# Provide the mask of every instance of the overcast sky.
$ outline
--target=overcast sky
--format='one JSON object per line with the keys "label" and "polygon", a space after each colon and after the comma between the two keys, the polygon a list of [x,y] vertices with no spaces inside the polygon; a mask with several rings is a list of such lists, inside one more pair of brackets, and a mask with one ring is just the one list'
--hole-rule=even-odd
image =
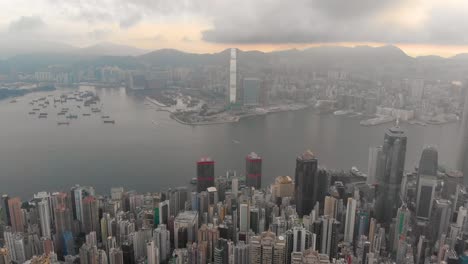
{"label": "overcast sky", "polygon": [[396,44],[411,55],[436,54],[446,56],[461,52],[468,52],[468,1],[464,0],[235,0],[72,0],[0,0],[0,39],[11,42],[20,41],[47,41],[62,42],[76,46],[85,46],[105,41],[134,46],[145,49],[174,48],[194,52],[215,52],[228,47],[238,47],[244,49],[275,50],[295,47],[299,48],[322,44],[369,45]]}

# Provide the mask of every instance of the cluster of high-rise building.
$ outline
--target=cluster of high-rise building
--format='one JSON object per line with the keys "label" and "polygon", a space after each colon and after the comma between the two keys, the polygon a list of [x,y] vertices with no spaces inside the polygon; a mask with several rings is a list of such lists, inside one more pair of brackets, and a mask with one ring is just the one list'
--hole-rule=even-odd
{"label": "cluster of high-rise building", "polygon": [[398,125],[387,130],[381,147],[371,148],[369,162],[369,175],[354,172],[337,172],[321,168],[317,156],[309,150],[297,156],[294,177],[280,175],[269,186],[262,182],[262,158],[253,152],[246,156],[243,177],[231,171],[222,176],[215,176],[215,161],[210,158],[202,158],[196,162],[196,180],[193,187],[179,187],[156,193],[141,193],[113,187],[109,195],[98,195],[92,187],[76,185],[66,192],[39,192],[27,201],[3,194],[1,202],[0,263],[66,263],[101,264],[166,263],[189,264],[224,263],[228,264],[345,263],[371,264],[384,263],[418,264],[435,263],[468,263],[468,197],[461,172],[439,169],[438,152],[434,147],[426,147],[422,152],[418,169],[405,173],[405,160],[407,136]]}

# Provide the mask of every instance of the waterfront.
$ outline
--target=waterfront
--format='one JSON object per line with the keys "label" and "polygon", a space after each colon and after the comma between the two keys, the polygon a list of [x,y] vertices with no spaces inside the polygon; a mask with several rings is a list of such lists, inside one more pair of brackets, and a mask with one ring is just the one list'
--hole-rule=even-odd
{"label": "waterfront", "polygon": [[[270,183],[278,175],[293,175],[296,155],[309,148],[317,155],[320,165],[330,168],[350,169],[354,165],[366,173],[369,146],[382,145],[385,130],[392,123],[364,128],[354,119],[329,115],[317,115],[310,109],[244,118],[239,122],[205,126],[186,126],[172,120],[167,112],[156,111],[154,106],[145,103],[145,98],[127,95],[125,89],[100,88],[96,90],[107,113],[116,121],[116,125],[104,125],[99,116],[88,118],[79,117],[68,126],[58,126],[54,118],[40,119],[28,115],[30,100],[46,93],[29,94],[18,98],[16,103],[11,103],[7,100],[0,101],[0,169],[0,193],[7,193],[28,198],[31,194],[41,190],[67,190],[75,183],[95,186],[99,193],[108,193],[111,186],[122,186],[140,191],[158,191],[171,187],[186,185],[195,174],[195,161],[202,156],[209,156],[216,160],[216,175],[222,174],[228,169],[234,169],[241,173],[245,170],[244,157],[253,150],[263,157],[263,183]],[[429,144],[438,146],[440,163],[454,167],[456,154],[458,122],[441,126],[437,125],[419,126],[403,125],[408,133],[407,169],[414,167],[424,146]]]}

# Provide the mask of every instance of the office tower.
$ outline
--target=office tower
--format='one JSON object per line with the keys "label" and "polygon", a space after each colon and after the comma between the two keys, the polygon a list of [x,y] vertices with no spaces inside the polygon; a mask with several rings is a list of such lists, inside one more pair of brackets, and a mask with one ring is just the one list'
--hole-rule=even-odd
{"label": "office tower", "polygon": [[170,204],[169,200],[165,200],[165,201],[159,203],[159,223],[167,225],[168,224],[168,220],[170,216]]}
{"label": "office tower", "polygon": [[295,194],[296,210],[299,217],[300,218],[310,213],[318,199],[319,186],[317,177],[318,161],[310,150],[305,152],[296,159],[295,186],[294,184]]}
{"label": "office tower", "polygon": [[152,238],[151,230],[149,229],[140,229],[140,230],[133,232],[131,235],[133,241],[133,245],[135,257],[136,262],[146,258],[147,250],[147,244],[146,242]]}
{"label": "office tower", "polygon": [[11,222],[9,206],[8,202],[9,200],[9,196],[5,194],[3,195],[2,196],[2,206],[3,210],[2,211],[2,219],[4,224],[11,226]]}
{"label": "office tower", "polygon": [[121,246],[122,251],[123,255],[123,262],[126,264],[135,264],[135,259],[134,255],[133,246],[132,244],[128,242],[124,242]]}
{"label": "office tower", "polygon": [[431,237],[431,242],[433,243],[440,238],[440,236],[448,231],[448,227],[451,222],[452,212],[452,205],[449,200],[441,199],[436,199],[434,202],[434,206],[433,211],[431,217],[431,225],[432,223],[431,231],[432,229]]}
{"label": "office tower", "polygon": [[248,264],[249,262],[249,247],[244,241],[240,241],[234,248],[234,263],[239,264]]}
{"label": "office tower", "polygon": [[237,199],[237,198],[239,191],[239,179],[235,177],[236,178],[232,178],[231,183],[231,192],[233,196],[233,198]]}
{"label": "office tower", "polygon": [[55,208],[55,232],[56,236],[55,243],[57,252],[61,257],[65,249],[65,243],[63,238],[64,238],[63,234],[66,232],[70,232],[71,234],[72,228],[72,213],[70,209],[66,208],[62,205],[58,206],[60,207]]}
{"label": "office tower", "polygon": [[357,204],[356,200],[352,198],[348,198],[347,205],[346,214],[346,218],[344,236],[344,241],[350,243],[352,243],[354,239],[355,220],[356,216],[356,208]]}
{"label": "office tower", "polygon": [[262,159],[257,153],[253,152],[246,156],[246,186],[251,187],[253,187],[258,190],[261,189],[262,167]]}
{"label": "office tower", "polygon": [[213,206],[217,204],[218,202],[218,193],[216,188],[214,187],[209,187],[207,188],[208,196],[208,206]]}
{"label": "office tower", "polygon": [[250,207],[248,203],[241,203],[239,206],[239,231],[242,232],[248,232],[250,227],[250,212]]}
{"label": "office tower", "polygon": [[368,170],[368,174],[367,178],[366,183],[372,185],[376,183],[377,177],[378,172],[381,170],[381,166],[384,165],[380,162],[381,160],[381,156],[383,152],[382,146],[378,146],[380,147],[373,147],[369,148]]}
{"label": "office tower", "polygon": [[217,227],[214,226],[210,224],[209,225],[205,225],[203,224],[198,230],[198,234],[197,239],[198,243],[206,242],[206,246],[207,252],[205,253],[207,261],[213,261],[214,257],[214,250],[217,244],[217,242],[220,237],[220,232]]}
{"label": "office tower", "polygon": [[429,219],[432,211],[433,202],[435,197],[435,191],[437,184],[438,157],[438,153],[436,149],[431,147],[428,147],[423,150],[420,161],[419,166],[417,178],[416,211],[417,218],[424,219]]}
{"label": "office tower", "polygon": [[398,209],[395,222],[395,233],[394,235],[393,248],[395,252],[398,247],[399,249],[399,245],[401,238],[406,238],[408,229],[410,225],[410,220],[411,214],[406,205],[407,204],[402,204],[402,206]]}
{"label": "office tower", "polygon": [[378,162],[383,162],[384,165],[382,171],[378,172],[377,183],[376,212],[376,217],[379,222],[386,225],[390,224],[391,220],[395,215],[400,203],[401,184],[403,177],[406,149],[406,135],[400,127],[396,126],[389,129],[385,134],[384,143],[382,151],[382,160]]}
{"label": "office tower", "polygon": [[44,199],[38,203],[38,207],[40,220],[41,232],[42,237],[51,238],[51,230],[50,225],[51,221],[50,219],[49,202],[45,199]]}
{"label": "office tower", "polygon": [[24,226],[24,222],[23,215],[21,207],[22,204],[20,198],[16,197],[15,198],[9,199],[8,202],[8,206],[10,215],[10,219],[11,225],[13,232],[23,232],[25,231]]}
{"label": "office tower", "polygon": [[147,242],[147,264],[158,264],[160,263],[159,250],[157,246],[156,245],[154,240],[149,240],[151,241]]}
{"label": "office tower", "polygon": [[88,196],[83,199],[82,203],[83,219],[83,223],[82,221],[83,226],[82,230],[86,233],[89,233],[93,231],[98,232],[96,233],[100,232],[99,220],[98,209],[97,201],[95,197],[91,196]]}
{"label": "office tower", "polygon": [[119,248],[111,248],[109,252],[109,264],[124,264],[123,259],[123,253],[121,249]]}
{"label": "office tower", "polygon": [[337,235],[340,223],[334,219],[326,216],[321,218],[321,230],[316,231],[321,231],[320,238],[320,253],[329,255],[330,258],[336,254],[338,240]]}
{"label": "office tower", "polygon": [[197,192],[199,192],[206,191],[208,187],[210,187],[214,186],[214,167],[215,163],[212,159],[208,158],[201,158],[197,163]]}
{"label": "office tower", "polygon": [[162,224],[161,224],[154,230],[153,234],[153,238],[155,241],[157,247],[158,247],[159,251],[160,263],[164,263],[168,260],[170,252],[170,233],[168,229],[167,231],[166,225]]}
{"label": "office tower", "polygon": [[124,188],[122,187],[112,187],[111,190],[111,199],[114,200],[121,200],[123,196],[124,190]]}
{"label": "office tower", "polygon": [[11,262],[10,252],[9,252],[8,248],[0,248],[0,264],[10,264]]}
{"label": "office tower", "polygon": [[464,87],[465,93],[464,104],[461,127],[459,143],[460,148],[459,152],[458,163],[458,168],[463,174],[463,182],[465,185],[468,184],[468,85],[465,80]]}
{"label": "office tower", "polygon": [[327,196],[325,197],[324,206],[324,215],[326,215],[332,218],[336,218],[337,200],[337,199],[331,196]]}
{"label": "office tower", "polygon": [[[174,241],[178,242],[182,241],[179,237],[182,233],[180,232],[186,232],[187,236],[187,242],[189,243],[196,242],[198,230],[198,212],[194,211],[186,211],[178,214],[174,221]],[[179,248],[178,244],[180,245],[180,243],[175,243],[176,244],[175,248]],[[185,247],[186,245],[182,246]]]}
{"label": "office tower", "polygon": [[234,105],[237,101],[237,77],[238,79],[237,72],[237,68],[236,57],[237,49],[235,48],[231,48],[230,53],[230,66],[229,73],[230,71],[229,84],[229,103]]}

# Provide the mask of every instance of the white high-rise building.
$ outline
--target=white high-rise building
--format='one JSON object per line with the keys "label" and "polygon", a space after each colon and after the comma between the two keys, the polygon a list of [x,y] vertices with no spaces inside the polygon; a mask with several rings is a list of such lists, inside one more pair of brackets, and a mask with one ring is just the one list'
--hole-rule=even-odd
{"label": "white high-rise building", "polygon": [[51,231],[50,222],[51,224],[50,216],[49,203],[47,199],[44,199],[39,202],[38,201],[38,206],[40,221],[41,231],[42,237],[45,237],[51,239]]}
{"label": "white high-rise building", "polygon": [[344,241],[349,243],[353,243],[354,229],[356,212],[356,208],[357,204],[355,199],[351,198],[348,198],[347,205],[346,221],[345,226]]}
{"label": "white high-rise building", "polygon": [[246,203],[241,203],[240,206],[240,211],[239,228],[240,232],[248,232],[250,228],[250,221],[249,223],[250,212],[249,205]]}
{"label": "white high-rise building", "polygon": [[159,250],[157,246],[156,245],[154,240],[149,240],[151,241],[147,242],[147,263],[150,264],[159,264]]}
{"label": "white high-rise building", "polygon": [[236,97],[237,95],[237,69],[236,56],[237,52],[236,48],[231,48],[230,65],[230,70],[229,89],[229,103],[236,103],[237,99]]}

